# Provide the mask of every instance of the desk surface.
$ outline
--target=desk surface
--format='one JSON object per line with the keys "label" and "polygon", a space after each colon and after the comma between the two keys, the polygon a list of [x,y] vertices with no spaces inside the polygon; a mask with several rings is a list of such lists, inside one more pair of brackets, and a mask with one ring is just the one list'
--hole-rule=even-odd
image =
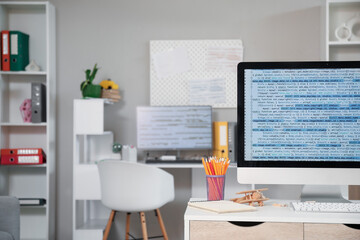
{"label": "desk surface", "polygon": [[[174,163],[152,163],[140,162],[148,165],[155,166],[161,168],[204,168],[204,166],[200,163],[176,163],[176,161],[172,162]],[[230,163],[229,168],[235,168],[237,167],[236,163]]]}
{"label": "desk surface", "polygon": [[[264,202],[265,206],[261,207],[257,207],[257,211],[248,212],[230,213],[220,214],[191,207],[187,207],[184,217],[185,221],[199,220],[208,221],[233,221],[256,222],[291,222],[314,223],[333,223],[356,224],[360,224],[360,213],[317,213],[299,212],[295,212],[290,205],[290,200],[270,200]],[[287,207],[274,207],[272,203],[278,203],[287,204]]]}

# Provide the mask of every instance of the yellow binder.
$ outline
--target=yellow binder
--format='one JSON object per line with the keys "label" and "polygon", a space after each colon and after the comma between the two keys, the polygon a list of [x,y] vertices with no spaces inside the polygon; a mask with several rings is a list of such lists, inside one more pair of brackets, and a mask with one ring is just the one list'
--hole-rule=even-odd
{"label": "yellow binder", "polygon": [[213,122],[213,156],[215,156],[219,158],[228,158],[228,122]]}

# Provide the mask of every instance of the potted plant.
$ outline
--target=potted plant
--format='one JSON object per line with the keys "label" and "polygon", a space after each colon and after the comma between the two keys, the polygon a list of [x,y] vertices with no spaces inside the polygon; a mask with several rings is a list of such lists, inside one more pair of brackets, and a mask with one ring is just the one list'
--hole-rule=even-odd
{"label": "potted plant", "polygon": [[98,70],[97,64],[95,64],[92,70],[92,71],[89,69],[85,70],[86,78],[86,80],[81,83],[80,88],[82,92],[83,97],[86,98],[84,97],[100,98],[101,96],[101,86],[96,84],[94,84],[92,83],[95,77]]}

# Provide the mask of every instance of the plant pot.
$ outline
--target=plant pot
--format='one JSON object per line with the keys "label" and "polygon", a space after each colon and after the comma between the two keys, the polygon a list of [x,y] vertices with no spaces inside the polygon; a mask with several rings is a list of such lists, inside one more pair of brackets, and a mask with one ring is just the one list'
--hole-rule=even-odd
{"label": "plant pot", "polygon": [[85,99],[85,97],[100,98],[101,96],[101,86],[99,85],[88,84],[82,91],[82,94]]}

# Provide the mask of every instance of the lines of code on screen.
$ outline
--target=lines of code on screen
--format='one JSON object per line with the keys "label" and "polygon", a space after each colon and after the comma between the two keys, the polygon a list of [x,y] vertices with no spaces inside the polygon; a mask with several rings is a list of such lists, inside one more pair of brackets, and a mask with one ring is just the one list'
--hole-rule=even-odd
{"label": "lines of code on screen", "polygon": [[245,69],[245,160],[270,161],[360,161],[360,69],[348,68],[340,69]]}

